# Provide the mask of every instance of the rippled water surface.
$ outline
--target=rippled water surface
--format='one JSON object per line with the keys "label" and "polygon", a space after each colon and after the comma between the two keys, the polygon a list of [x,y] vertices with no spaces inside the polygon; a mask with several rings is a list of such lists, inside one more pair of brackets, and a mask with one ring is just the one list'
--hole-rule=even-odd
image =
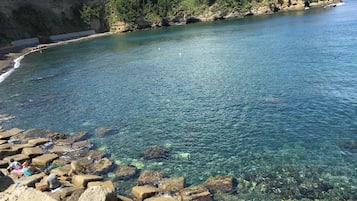
{"label": "rippled water surface", "polygon": [[[133,164],[142,169],[152,169],[164,171],[168,176],[185,176],[188,184],[200,184],[213,175],[229,175],[252,183],[245,189],[238,185],[238,195],[233,196],[252,200],[259,199],[260,194],[265,198],[327,199],[356,198],[357,186],[357,41],[357,2],[346,1],[344,5],[333,8],[310,10],[234,20],[173,27],[116,35],[50,49],[26,56],[21,65],[12,75],[0,84],[0,112],[14,115],[14,119],[0,122],[6,128],[17,127],[25,129],[34,127],[66,132],[87,131],[94,133],[95,128],[108,127],[117,129],[118,133],[102,138],[93,135],[93,141],[97,147],[107,150],[117,163]],[[171,154],[168,160],[160,161],[145,160],[139,157],[140,153],[154,144],[167,148]],[[313,190],[315,195],[304,191],[305,187]],[[231,200],[234,198],[215,198],[219,200]]]}

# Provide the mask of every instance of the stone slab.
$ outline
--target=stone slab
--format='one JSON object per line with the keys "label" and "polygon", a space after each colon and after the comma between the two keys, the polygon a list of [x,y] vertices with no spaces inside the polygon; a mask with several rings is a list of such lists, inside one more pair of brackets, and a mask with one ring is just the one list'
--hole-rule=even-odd
{"label": "stone slab", "polygon": [[8,143],[4,144],[1,144],[0,146],[0,150],[8,150],[12,149],[13,144],[9,144]]}
{"label": "stone slab", "polygon": [[196,200],[203,201],[212,201],[212,196],[211,194],[205,186],[200,185],[198,186],[191,186],[181,190],[180,192],[181,198],[182,201],[192,201]]}
{"label": "stone slab", "polygon": [[51,173],[54,173],[58,175],[59,176],[69,175],[68,174],[71,169],[71,167],[68,163],[68,165],[62,166],[51,170]]}
{"label": "stone slab", "polygon": [[7,168],[9,165],[8,161],[4,160],[0,160],[0,168]]}
{"label": "stone slab", "polygon": [[159,189],[153,186],[149,185],[146,185],[142,186],[137,186],[133,187],[131,193],[138,201],[142,201],[148,198],[152,197],[159,192]]}
{"label": "stone slab", "polygon": [[31,144],[14,144],[12,147],[13,150],[17,150],[19,153],[22,152],[23,148],[35,147]]}
{"label": "stone slab", "polygon": [[38,173],[40,174],[35,174],[27,177],[23,177],[16,181],[19,182],[19,186],[25,186],[32,187],[34,188],[36,183],[42,180],[45,175],[44,173]]}
{"label": "stone slab", "polygon": [[2,160],[6,157],[18,154],[18,151],[16,150],[0,150],[0,160]]}
{"label": "stone slab", "polygon": [[18,163],[22,163],[29,159],[30,158],[26,155],[22,154],[15,154],[17,155],[8,156],[3,159],[4,160],[10,162],[10,159],[15,159],[13,160],[20,162]]}
{"label": "stone slab", "polygon": [[158,186],[161,191],[170,193],[171,192],[177,192],[183,189],[184,187],[185,182],[184,177],[173,177],[169,178],[165,178],[160,181]]}
{"label": "stone slab", "polygon": [[163,197],[153,197],[143,200],[146,201],[179,201],[179,200],[172,197],[165,197],[161,196]]}
{"label": "stone slab", "polygon": [[132,199],[121,195],[117,195],[117,197],[118,201],[134,201]]}
{"label": "stone slab", "polygon": [[50,139],[46,138],[35,138],[37,139],[32,139],[28,140],[28,144],[31,144],[35,146],[41,145],[46,143],[50,141]]}
{"label": "stone slab", "polygon": [[93,182],[88,182],[87,186],[88,188],[94,186],[102,186],[108,189],[113,192],[115,191],[115,188],[113,183],[111,182],[113,181],[91,181]]}
{"label": "stone slab", "polygon": [[87,187],[88,182],[95,181],[99,181],[103,180],[103,177],[97,175],[93,175],[88,174],[84,175],[74,175],[72,178],[72,182],[75,186],[80,187]]}
{"label": "stone slab", "polygon": [[23,130],[16,128],[12,128],[12,129],[2,132],[0,132],[0,139],[3,140],[7,140],[11,138],[9,137],[11,137],[18,134],[22,132]]}
{"label": "stone slab", "polygon": [[81,189],[83,188],[75,187],[67,187],[63,188],[55,192],[46,192],[48,195],[57,200],[65,200],[65,198],[69,196],[74,192],[80,189]]}
{"label": "stone slab", "polygon": [[22,149],[22,154],[26,155],[32,158],[37,156],[42,155],[44,154],[43,150],[39,147],[27,147]]}
{"label": "stone slab", "polygon": [[32,163],[35,165],[41,166],[45,166],[49,165],[52,161],[60,157],[56,154],[44,154],[42,155],[41,155],[32,159]]}
{"label": "stone slab", "polygon": [[68,145],[55,145],[50,151],[50,153],[53,153],[62,155],[70,151],[71,150],[71,146],[70,144]]}

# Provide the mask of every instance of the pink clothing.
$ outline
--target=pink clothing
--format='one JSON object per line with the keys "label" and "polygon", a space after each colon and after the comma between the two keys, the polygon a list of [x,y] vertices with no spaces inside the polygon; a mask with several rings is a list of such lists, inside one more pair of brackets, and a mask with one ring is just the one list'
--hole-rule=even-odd
{"label": "pink clothing", "polygon": [[17,173],[22,171],[23,166],[18,162],[16,161],[12,161],[14,162],[11,162],[7,169],[10,170],[11,170]]}

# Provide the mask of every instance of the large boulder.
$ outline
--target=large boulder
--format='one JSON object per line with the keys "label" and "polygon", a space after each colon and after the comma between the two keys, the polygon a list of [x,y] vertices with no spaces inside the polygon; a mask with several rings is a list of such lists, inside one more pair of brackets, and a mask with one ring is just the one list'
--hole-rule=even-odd
{"label": "large boulder", "polygon": [[107,188],[102,186],[92,186],[94,187],[87,188],[84,192],[79,198],[78,201],[117,201],[117,198],[115,193]]}

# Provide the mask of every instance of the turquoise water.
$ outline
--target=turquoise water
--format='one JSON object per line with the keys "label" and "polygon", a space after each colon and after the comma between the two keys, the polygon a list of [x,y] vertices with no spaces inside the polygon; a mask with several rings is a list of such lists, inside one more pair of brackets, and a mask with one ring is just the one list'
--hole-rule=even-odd
{"label": "turquoise water", "polygon": [[[92,133],[98,127],[109,127],[117,129],[118,133],[102,138],[93,135],[93,141],[97,147],[104,148],[111,153],[111,158],[119,163],[133,164],[142,169],[152,169],[164,171],[168,176],[186,176],[186,184],[200,184],[213,175],[232,175],[240,181],[244,179],[257,187],[245,189],[238,185],[238,194],[234,196],[248,200],[277,200],[283,198],[337,200],[356,199],[357,183],[357,157],[356,148],[348,149],[340,143],[357,141],[357,2],[345,1],[345,5],[327,9],[316,9],[234,20],[180,26],[116,35],[49,49],[26,56],[14,73],[0,84],[0,114],[9,113],[15,118],[0,123],[6,128],[17,127],[25,129],[40,128],[65,132],[88,131]],[[167,161],[148,161],[139,157],[140,153],[153,144],[167,148],[171,154]],[[219,200],[233,200],[229,198],[215,198]]]}

